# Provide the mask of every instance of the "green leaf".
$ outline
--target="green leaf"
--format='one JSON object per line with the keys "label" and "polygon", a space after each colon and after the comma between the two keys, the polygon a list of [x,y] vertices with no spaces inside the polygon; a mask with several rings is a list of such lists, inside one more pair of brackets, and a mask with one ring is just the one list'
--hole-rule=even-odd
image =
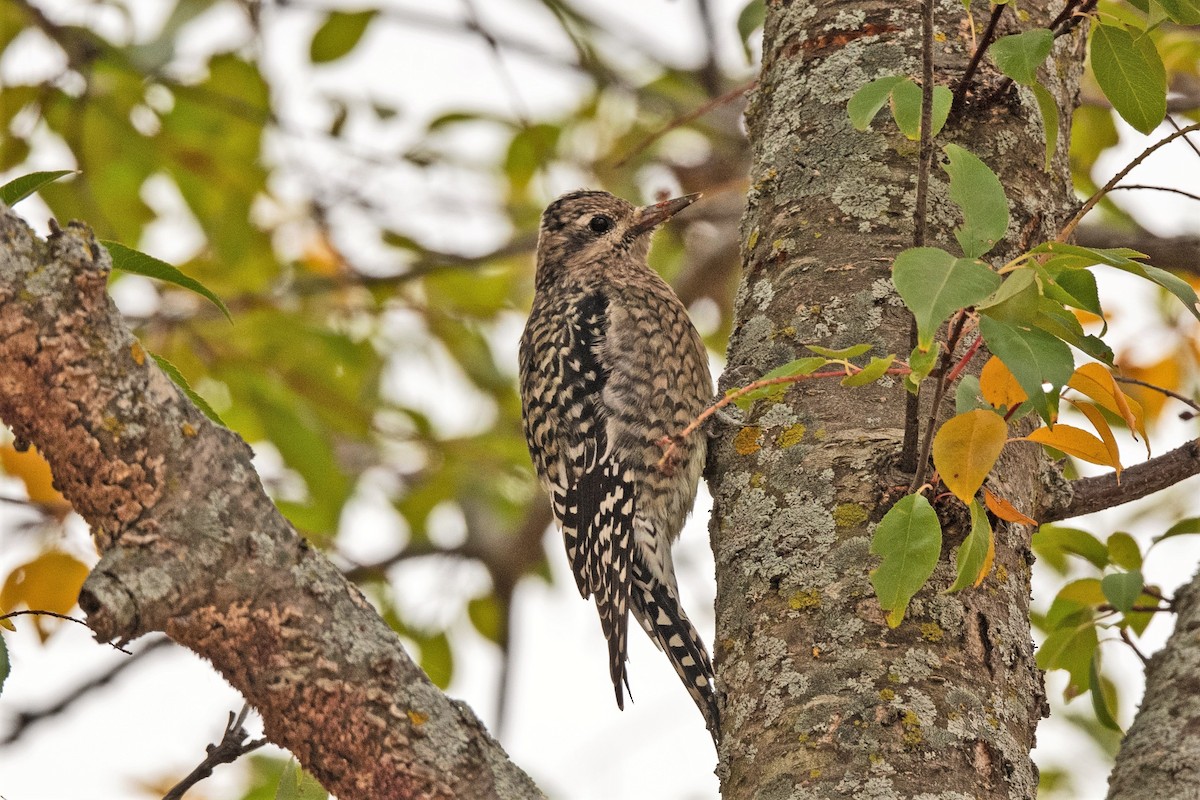
{"label": "green leaf", "polygon": [[[894,75],[878,78],[864,85],[857,90],[848,102],[847,107],[848,114],[853,126],[860,131],[865,131],[881,108],[887,103],[895,86],[909,79],[904,76]],[[761,2],[751,3],[763,7]]]}
{"label": "green leaf", "polygon": [[956,388],[955,399],[956,413],[960,414],[979,409],[988,409],[992,407],[983,399],[978,376],[965,375],[960,380]]}
{"label": "green leaf", "polygon": [[883,557],[880,566],[870,572],[870,579],[882,608],[887,612],[887,624],[894,629],[901,624],[909,601],[925,584],[935,568],[941,549],[942,533],[936,512],[924,497],[916,494],[905,496],[887,512],[876,528],[870,547],[870,553]]}
{"label": "green leaf", "polygon": [[762,28],[765,20],[765,0],[751,0],[740,12],[737,22],[737,29],[744,51],[745,57],[748,62],[753,60],[753,54],[749,41],[754,32]]}
{"label": "green leaf", "polygon": [[871,344],[862,343],[839,349],[832,349],[814,345],[807,345],[806,349],[828,359],[841,360],[846,360],[854,358],[864,354],[872,348]]}
{"label": "green leaf", "polygon": [[1034,94],[1042,120],[1046,140],[1044,169],[1049,172],[1053,157],[1056,151],[1059,133],[1059,110],[1056,100],[1041,83],[1034,83],[1030,88]]}
{"label": "green leaf", "polygon": [[978,310],[992,318],[1011,323],[1031,323],[1037,316],[1040,291],[1036,278],[1036,270],[1030,267],[1023,267],[1014,270],[1006,277],[1000,287],[976,306]]}
{"label": "green leaf", "polygon": [[1037,314],[1032,320],[1036,327],[1081,350],[1088,355],[1112,367],[1115,356],[1111,348],[1101,339],[1092,335],[1086,335],[1076,316],[1069,312],[1057,301],[1042,297],[1038,303]]}
{"label": "green leaf", "polygon": [[1105,568],[1109,563],[1108,547],[1094,536],[1084,530],[1051,524],[1046,524],[1039,527],[1032,540],[1033,549],[1040,558],[1052,563],[1060,563],[1066,553],[1082,557],[1099,569]]}
{"label": "green leaf", "polygon": [[344,57],[359,43],[369,24],[377,13],[374,9],[358,12],[332,11],[315,33],[310,45],[310,61],[314,64],[327,63]]}
{"label": "green leaf", "polygon": [[1100,671],[1100,654],[1097,648],[1093,654],[1089,671],[1090,692],[1094,712],[1099,723],[1110,730],[1122,732],[1113,712],[1116,707],[1116,689],[1112,684],[1104,679]]}
{"label": "green leaf", "polygon": [[1142,592],[1144,585],[1144,579],[1140,571],[1121,572],[1107,575],[1101,580],[1101,587],[1105,597],[1114,608],[1122,613],[1129,613],[1132,609]]}
{"label": "green leaf", "polygon": [[1087,691],[1090,685],[1090,672],[1092,657],[1097,648],[1098,640],[1096,628],[1089,611],[1079,611],[1067,618],[1067,624],[1050,632],[1038,650],[1036,657],[1037,664],[1042,670],[1063,669],[1069,674],[1069,683],[1063,694],[1068,700]]}
{"label": "green leaf", "polygon": [[134,274],[138,274],[180,286],[204,297],[214,304],[231,323],[232,318],[228,309],[220,298],[198,281],[186,275],[170,264],[114,241],[101,240],[100,243],[109,251],[114,268]]}
{"label": "green leaf", "polygon": [[990,351],[1004,362],[1026,393],[1033,406],[1048,424],[1052,423],[1053,411],[1043,384],[1048,383],[1057,388],[1066,384],[1074,370],[1074,361],[1069,347],[1059,339],[1040,329],[1017,326],[982,316],[980,320],[980,331]]}
{"label": "green leaf", "polygon": [[895,259],[892,277],[896,289],[917,320],[918,342],[921,349],[928,350],[938,329],[954,312],[983,300],[1001,285],[1001,278],[984,263],[969,259],[958,259],[940,248],[923,247],[904,250]]}
{"label": "green leaf", "polygon": [[[826,358],[814,357],[806,357],[789,362],[766,373],[758,380],[772,380],[778,378],[791,377],[811,374],[829,362]],[[787,383],[756,388],[733,401],[736,406],[744,411],[748,411],[757,400],[781,397],[788,388]],[[737,387],[726,391],[727,397],[737,392]]]}
{"label": "green leaf", "polygon": [[1118,531],[1110,535],[1107,542],[1108,555],[1111,563],[1129,570],[1140,570],[1143,563],[1143,557],[1140,546],[1136,540],[1129,534],[1125,532]]}
{"label": "green leaf", "polygon": [[1102,264],[1113,267],[1153,282],[1175,295],[1196,318],[1200,320],[1200,299],[1189,284],[1171,273],[1148,264],[1141,263],[1134,259],[1144,259],[1147,255],[1128,248],[1091,248],[1054,242],[1047,242],[1039,245],[1030,252],[1037,253],[1050,253],[1058,256],[1049,262],[1065,268],[1085,268],[1094,264]]}
{"label": "green leaf", "polygon": [[151,356],[161,369],[210,420],[224,427],[225,424],[216,411],[209,405],[205,399],[194,391],[185,377],[178,368],[165,358],[150,352]]}
{"label": "green leaf", "polygon": [[1182,25],[1200,25],[1200,0],[1158,0],[1158,3],[1163,9],[1171,20]]}
{"label": "green leaf", "polygon": [[419,665],[433,683],[443,690],[447,688],[453,675],[454,659],[449,641],[444,631],[429,636],[419,638],[417,642],[420,654]]}
{"label": "green leaf", "polygon": [[328,793],[315,778],[300,767],[297,761],[293,758],[288,761],[281,774],[274,800],[326,800]]}
{"label": "green leaf", "polygon": [[895,359],[895,354],[883,358],[875,357],[859,372],[848,376],[841,381],[841,385],[848,387],[857,387],[869,384],[877,380],[886,373]]}
{"label": "green leaf", "polygon": [[951,144],[943,148],[950,162],[941,165],[950,177],[949,197],[962,209],[964,224],[955,230],[955,236],[967,258],[977,258],[990,250],[1005,235],[1009,222],[1009,210],[1003,187],[994,172],[980,159],[962,147]]}
{"label": "green leaf", "polygon": [[504,612],[494,595],[485,595],[471,599],[467,606],[468,617],[477,631],[486,638],[497,644],[503,644],[502,635],[504,624]]}
{"label": "green leaf", "polygon": [[936,364],[940,350],[932,348],[923,351],[919,346],[911,352],[908,362],[911,372],[905,379],[905,386],[911,392],[916,392],[918,384],[930,374]]}
{"label": "green leaf", "polygon": [[1164,65],[1150,37],[1145,33],[1135,38],[1125,27],[1101,24],[1094,27],[1090,47],[1091,62],[1096,79],[1102,90],[1117,111],[1129,124],[1142,133],[1149,135],[1165,119],[1167,85]]}
{"label": "green leaf", "polygon": [[986,510],[977,499],[971,502],[971,529],[956,553],[957,575],[955,582],[945,593],[953,593],[972,586],[978,586],[990,571],[995,552],[993,534]]}
{"label": "green leaf", "polygon": [[[919,140],[922,98],[921,87],[907,77],[892,88],[891,96],[893,117],[902,133],[912,141]],[[948,118],[953,99],[952,91],[943,86],[934,86],[932,94],[932,126],[931,136],[937,136]]]}
{"label": "green leaf", "polygon": [[1049,55],[1054,41],[1054,34],[1049,28],[1037,28],[1023,33],[999,37],[988,49],[998,69],[1004,74],[1022,85],[1031,86],[1037,83],[1037,70]]}
{"label": "green leaf", "polygon": [[1103,311],[1100,304],[1095,276],[1089,271],[1081,269],[1055,268],[1052,258],[1039,270],[1043,275],[1043,290],[1046,297],[1072,307],[1084,310],[1103,318]]}
{"label": "green leaf", "polygon": [[1200,517],[1193,517],[1191,518],[1186,518],[1172,525],[1167,531],[1153,539],[1154,544],[1170,538],[1182,535],[1188,535],[1200,533]]}
{"label": "green leaf", "polygon": [[61,170],[57,171],[49,171],[35,172],[20,176],[12,180],[0,187],[0,201],[11,207],[43,187],[67,175],[75,174],[78,170]]}

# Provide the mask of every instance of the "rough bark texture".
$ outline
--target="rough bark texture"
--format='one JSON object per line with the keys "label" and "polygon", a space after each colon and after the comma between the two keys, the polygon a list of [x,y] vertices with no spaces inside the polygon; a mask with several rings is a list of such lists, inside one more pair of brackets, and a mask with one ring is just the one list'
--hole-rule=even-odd
{"label": "rough bark texture", "polygon": [[1124,740],[1110,779],[1108,800],[1143,800],[1147,798],[1189,798],[1198,796],[1200,783],[1200,577],[1199,573],[1188,585],[1180,588],[1175,597],[1177,613],[1175,630],[1163,649],[1152,658],[1146,673],[1146,690],[1138,713]]}
{"label": "rough bark texture", "polygon": [[103,557],[83,587],[80,603],[99,639],[124,641],[158,630],[206,658],[262,714],[268,739],[290,750],[329,789],[342,798],[541,798],[530,779],[511,763],[468,708],[445,697],[408,658],[398,640],[356,588],[299,538],[267,497],[251,465],[251,450],[237,435],[208,421],[153,363],[129,331],[105,292],[111,261],[84,226],[73,224],[42,242],[10,210],[0,204],[0,418],[22,442],[33,444],[50,460],[58,487],[91,526]]}
{"label": "rough bark texture", "polygon": [[[717,679],[725,695],[721,775],[724,798],[1033,798],[1038,777],[1028,756],[1045,703],[1029,628],[1029,529],[992,520],[998,538],[995,569],[979,589],[940,595],[953,582],[952,552],[966,533],[967,510],[955,500],[937,503],[946,534],[942,563],[897,630],[887,628],[868,579],[870,539],[874,526],[911,480],[895,468],[903,434],[905,393],[898,381],[850,390],[829,382],[808,381],[791,390],[782,403],[760,403],[741,426],[717,425],[710,468],[715,506],[711,530],[718,570]],[[908,354],[909,317],[890,286],[889,265],[896,253],[912,244],[917,145],[899,134],[885,111],[864,134],[852,129],[844,106],[857,87],[886,74],[920,75],[919,5],[875,2],[802,3],[768,2],[762,78],[746,114],[754,153],[748,209],[743,223],[744,273],[722,389],[745,382],[806,353],[806,343],[835,347],[870,341],[879,353]],[[997,78],[985,69],[963,112],[934,143],[959,142],[987,162],[1007,186],[1013,222],[994,256],[1000,264],[1020,248],[1052,236],[1072,205],[1063,147],[1049,172],[1043,171],[1044,137],[1032,96],[1023,90],[989,100]],[[988,485],[1020,507],[1033,508],[1048,470],[1034,447],[1009,447]],[[961,2],[945,0],[935,6],[937,81],[952,86],[970,57],[968,27]],[[1060,37],[1042,74],[1064,110],[1059,142],[1065,141],[1081,66],[1081,34]],[[959,221],[936,160],[931,178],[929,243],[958,252],[951,231]],[[1059,9],[1034,2],[1027,25],[1046,25]],[[1016,15],[1004,15],[999,33],[1017,33]]]}

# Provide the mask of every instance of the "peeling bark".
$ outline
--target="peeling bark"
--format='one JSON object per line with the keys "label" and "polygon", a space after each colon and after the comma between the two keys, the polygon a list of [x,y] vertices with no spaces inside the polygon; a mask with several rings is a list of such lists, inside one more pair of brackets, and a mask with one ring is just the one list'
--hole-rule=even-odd
{"label": "peeling bark", "polygon": [[[992,519],[998,543],[994,570],[980,588],[942,596],[953,580],[953,552],[969,528],[967,511],[956,501],[937,504],[945,532],[942,562],[898,629],[888,629],[868,579],[870,538],[876,522],[903,493],[911,476],[896,469],[903,433],[905,392],[897,380],[854,389],[812,380],[790,390],[782,403],[760,403],[743,423],[716,428],[710,470],[714,509],[711,534],[718,567],[716,670],[725,701],[720,771],[724,798],[1034,798],[1038,775],[1029,757],[1037,721],[1047,711],[1029,626],[1030,529]],[[884,74],[920,75],[919,6],[857,1],[836,3],[768,2],[762,77],[746,114],[754,156],[742,235],[744,270],[722,389],[744,383],[806,353],[805,344],[839,347],[870,341],[879,353],[908,354],[909,319],[890,283],[890,260],[912,242],[917,145],[900,135],[885,111],[865,134],[851,128],[845,103],[858,87]],[[1000,80],[985,62],[963,112],[934,143],[960,142],[990,165],[1008,189],[1012,218],[1007,236],[993,255],[998,262],[1055,233],[1073,207],[1064,146],[1043,172],[1044,138],[1033,96],[1022,90],[990,99]],[[1052,473],[1036,447],[1009,447],[987,485],[1020,508],[1033,509]],[[935,5],[935,75],[952,86],[972,55],[963,5],[948,0]],[[1044,72],[1063,112],[1059,141],[1065,143],[1082,63],[1082,34],[1060,37]],[[935,152],[927,242],[958,252],[951,233],[959,221]],[[1034,2],[1029,24],[1047,24],[1058,9]],[[1004,15],[999,33],[1017,33],[1016,15]]]}
{"label": "peeling bark", "polygon": [[102,558],[83,587],[79,602],[99,640],[127,641],[158,630],[207,659],[262,714],[267,738],[291,751],[325,787],[343,798],[537,798],[543,795],[501,750],[469,708],[444,696],[404,652],[398,639],[355,587],[296,534],[265,493],[252,466],[250,449],[239,436],[207,420],[156,366],[125,325],[105,291],[112,263],[86,227],[75,223],[41,241],[7,208],[0,204],[0,420],[11,427],[19,442],[35,445],[50,461],[58,488],[92,528]]}

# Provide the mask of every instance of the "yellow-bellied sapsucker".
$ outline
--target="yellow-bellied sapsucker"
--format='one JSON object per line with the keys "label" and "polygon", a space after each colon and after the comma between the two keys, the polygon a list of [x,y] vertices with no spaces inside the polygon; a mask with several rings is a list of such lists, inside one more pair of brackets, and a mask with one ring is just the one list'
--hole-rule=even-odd
{"label": "yellow-bellied sapsucker", "polygon": [[674,470],[656,468],[663,451],[657,441],[686,427],[711,402],[712,386],[705,348],[680,300],[646,261],[653,229],[699,197],[691,195],[638,208],[604,191],[577,191],[558,198],[544,211],[539,235],[534,302],[520,345],[520,383],[526,439],[541,483],[551,496],[554,515],[562,528],[567,554],[581,595],[594,597],[609,651],[609,666],[618,706],[623,707],[628,609],[667,656],[704,716],[715,740],[720,734],[712,665],[703,643],[680,605],[670,549],[691,509],[707,452],[702,433],[678,444]]}

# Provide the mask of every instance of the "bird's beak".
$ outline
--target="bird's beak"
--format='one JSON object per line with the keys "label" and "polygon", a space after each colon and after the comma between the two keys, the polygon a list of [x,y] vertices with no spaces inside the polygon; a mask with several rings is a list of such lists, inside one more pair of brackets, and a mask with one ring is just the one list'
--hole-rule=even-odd
{"label": "bird's beak", "polygon": [[694,193],[671,199],[664,200],[654,204],[641,207],[636,210],[633,226],[633,230],[638,233],[643,233],[651,230],[666,220],[693,203],[701,197],[701,193]]}

